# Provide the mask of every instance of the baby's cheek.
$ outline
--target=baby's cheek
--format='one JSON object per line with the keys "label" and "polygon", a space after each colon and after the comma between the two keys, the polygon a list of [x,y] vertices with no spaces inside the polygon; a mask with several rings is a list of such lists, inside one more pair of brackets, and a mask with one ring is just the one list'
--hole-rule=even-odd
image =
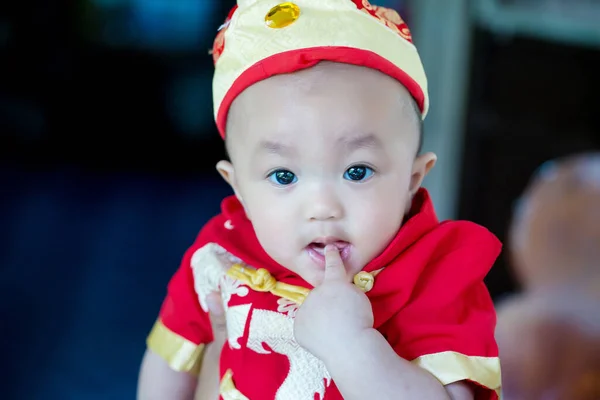
{"label": "baby's cheek", "polygon": [[356,219],[356,223],[353,224],[356,236],[353,241],[361,250],[367,262],[381,253],[393,238],[396,234],[401,224],[401,216],[385,211],[376,211]]}
{"label": "baby's cheek", "polygon": [[253,219],[253,225],[259,241],[265,250],[273,257],[285,252],[289,249],[291,243],[294,243],[296,238],[293,222],[288,218],[281,217],[275,212],[269,213],[267,209]]}
{"label": "baby's cheek", "polygon": [[394,235],[401,225],[404,213],[403,206],[399,201],[382,202],[376,205],[372,206],[369,212],[365,217],[363,222],[365,226],[369,226],[369,230],[378,235],[376,236],[387,236]]}

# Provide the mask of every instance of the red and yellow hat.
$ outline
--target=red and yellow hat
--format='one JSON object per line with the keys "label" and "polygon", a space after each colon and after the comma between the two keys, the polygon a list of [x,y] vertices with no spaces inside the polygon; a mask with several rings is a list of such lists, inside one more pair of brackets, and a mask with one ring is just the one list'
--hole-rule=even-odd
{"label": "red and yellow hat", "polygon": [[234,99],[248,87],[255,83],[275,75],[293,72],[310,67],[322,61],[327,61],[358,65],[378,70],[396,79],[404,85],[414,98],[425,119],[429,104],[426,75],[409,29],[396,11],[370,4],[368,0],[296,0],[292,2],[283,2],[276,0],[239,0],[220,29],[214,43],[212,53],[215,64],[213,83],[213,98],[215,119],[220,134],[224,139],[228,111]]}

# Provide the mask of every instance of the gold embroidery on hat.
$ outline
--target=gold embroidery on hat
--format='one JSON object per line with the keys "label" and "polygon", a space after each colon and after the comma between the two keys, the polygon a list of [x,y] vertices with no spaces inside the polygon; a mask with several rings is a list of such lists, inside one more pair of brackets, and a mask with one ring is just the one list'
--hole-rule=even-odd
{"label": "gold embroidery on hat", "polygon": [[398,13],[394,9],[378,6],[371,5],[368,0],[363,0],[362,3],[363,7],[361,11],[376,18],[383,24],[395,32],[408,41],[412,41],[411,31],[405,25],[404,21]]}
{"label": "gold embroidery on hat", "polygon": [[269,11],[265,17],[265,21],[267,26],[274,29],[279,29],[284,28],[292,24],[299,18],[300,14],[300,8],[295,4],[291,2],[284,2],[274,7]]}
{"label": "gold embroidery on hat", "polygon": [[213,48],[209,51],[209,55],[212,55],[214,65],[217,62],[224,50],[225,44],[225,33],[227,30],[228,25],[219,29],[219,30],[216,36],[213,44]]}

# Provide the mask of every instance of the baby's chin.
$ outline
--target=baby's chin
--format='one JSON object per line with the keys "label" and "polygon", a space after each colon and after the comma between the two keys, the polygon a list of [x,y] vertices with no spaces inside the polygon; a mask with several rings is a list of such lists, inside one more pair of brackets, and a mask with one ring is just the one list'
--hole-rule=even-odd
{"label": "baby's chin", "polygon": [[314,287],[318,286],[322,283],[324,276],[324,269],[310,268],[302,268],[298,269],[291,270],[294,272],[301,278],[309,284]]}
{"label": "baby's chin", "polygon": [[323,282],[325,272],[324,268],[321,268],[308,260],[302,258],[295,263],[293,268],[290,268],[283,264],[286,268],[296,274],[306,282],[313,287],[319,286]]}

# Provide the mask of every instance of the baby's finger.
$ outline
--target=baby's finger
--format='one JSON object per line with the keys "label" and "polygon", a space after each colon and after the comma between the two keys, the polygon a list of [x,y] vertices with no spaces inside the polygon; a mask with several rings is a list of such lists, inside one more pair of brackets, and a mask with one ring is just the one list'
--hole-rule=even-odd
{"label": "baby's finger", "polygon": [[348,281],[348,277],[342,260],[337,247],[332,245],[328,245],[325,249],[325,273],[323,282],[330,281]]}

